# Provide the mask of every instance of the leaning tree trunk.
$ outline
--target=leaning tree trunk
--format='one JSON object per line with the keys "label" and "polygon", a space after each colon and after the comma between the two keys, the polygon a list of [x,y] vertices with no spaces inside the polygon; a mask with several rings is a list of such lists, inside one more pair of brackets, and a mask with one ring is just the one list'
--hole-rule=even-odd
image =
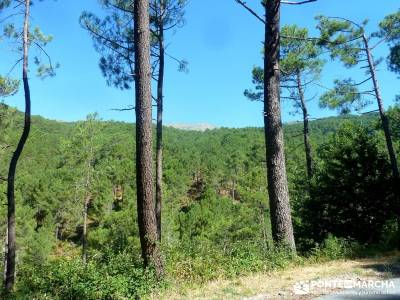
{"label": "leaning tree trunk", "polygon": [[164,36],[164,1],[160,0],[160,15],[158,21],[158,28],[159,64],[159,69],[157,85],[157,117],[156,150],[156,202],[155,206],[156,214],[157,226],[158,240],[161,241],[161,224],[162,198],[163,198],[162,191],[163,169],[163,87],[164,81],[165,59]]}
{"label": "leaning tree trunk", "polygon": [[280,99],[280,82],[279,57],[280,35],[280,0],[268,0],[266,4],[265,43],[264,74],[264,116],[266,145],[268,189],[271,215],[272,233],[275,243],[282,244],[295,252],[295,245],[292,222],[287,179],[285,161],[283,132],[281,120]]}
{"label": "leaning tree trunk", "polygon": [[370,49],[369,46],[368,40],[364,34],[362,36],[367,56],[368,63],[371,76],[373,82],[374,90],[378,106],[383,129],[386,141],[386,144],[390,160],[393,177],[394,185],[394,191],[396,199],[396,205],[395,211],[397,215],[399,229],[400,227],[400,179],[398,166],[396,156],[393,145],[389,121],[385,113],[383,105],[383,101],[381,96],[376,74],[375,66],[375,62]]}
{"label": "leaning tree trunk", "polygon": [[28,77],[28,60],[29,42],[28,38],[29,32],[30,0],[25,0],[25,8],[23,34],[23,82],[25,98],[25,115],[23,131],[15,151],[12,156],[9,167],[7,182],[8,182],[7,191],[7,199],[8,213],[7,217],[8,239],[6,264],[5,289],[10,292],[13,288],[15,280],[16,260],[16,235],[15,204],[15,196],[14,192],[15,186],[15,177],[18,161],[23,151],[26,142],[29,136],[31,123],[31,106],[30,91]]}
{"label": "leaning tree trunk", "polygon": [[163,273],[163,264],[158,243],[157,226],[153,196],[152,155],[152,108],[151,85],[150,41],[149,6],[149,0],[136,0],[134,3],[134,30],[135,52],[135,85],[136,103],[135,107],[136,115],[136,160],[137,182],[137,201],[138,221],[143,260],[146,267],[150,266],[154,267],[158,278],[162,277]]}
{"label": "leaning tree trunk", "polygon": [[309,123],[308,112],[306,103],[302,84],[300,71],[298,70],[296,75],[297,77],[297,82],[298,90],[303,117],[303,132],[305,152],[306,157],[307,173],[308,178],[309,182],[312,179],[313,175],[313,163],[311,146],[309,138]]}
{"label": "leaning tree trunk", "polygon": [[375,62],[373,58],[372,54],[370,50],[368,41],[365,35],[363,35],[363,39],[367,56],[371,77],[373,82],[374,90],[377,102],[382,123],[382,125],[385,136],[387,148],[389,154],[392,171],[394,179],[396,183],[396,188],[398,188],[399,180],[400,176],[399,175],[399,171],[396,156],[393,145],[390,128],[389,121],[384,111],[383,102],[380,92],[376,74],[375,66]]}

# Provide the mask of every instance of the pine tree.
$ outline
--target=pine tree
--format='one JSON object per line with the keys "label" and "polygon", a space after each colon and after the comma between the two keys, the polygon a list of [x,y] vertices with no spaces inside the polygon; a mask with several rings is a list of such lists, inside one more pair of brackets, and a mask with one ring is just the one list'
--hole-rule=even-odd
{"label": "pine tree", "polygon": [[285,245],[294,252],[296,251],[291,214],[285,160],[283,134],[281,118],[280,97],[280,69],[279,65],[280,49],[280,12],[281,4],[300,5],[316,1],[317,0],[293,1],[282,1],[278,0],[262,1],[265,11],[265,18],[261,17],[242,0],[234,0],[264,24],[265,28],[264,51],[264,112],[264,128],[266,148],[267,171],[268,187],[271,215],[272,234],[273,238],[276,243]]}
{"label": "pine tree", "polygon": [[[31,0],[18,1],[10,1],[0,1],[0,8],[10,14],[10,18],[21,15],[23,16],[23,25],[20,33],[14,24],[9,23],[4,26],[4,31],[5,37],[17,41],[18,44],[23,46],[18,48],[22,53],[16,64],[22,62],[22,80],[24,89],[25,109],[23,130],[16,148],[11,157],[7,179],[7,206],[8,210],[7,217],[7,241],[5,275],[5,290],[12,291],[15,282],[16,264],[16,235],[15,204],[15,181],[17,165],[29,136],[31,127],[31,97],[28,74],[29,72],[29,51],[31,46],[35,45],[40,51],[45,52],[44,48],[48,42],[52,41],[52,37],[44,35],[39,28],[35,28],[32,32],[30,29],[30,20],[31,16],[30,9],[32,2]],[[39,76],[43,77],[50,76],[54,76],[55,72],[50,59],[46,52],[45,54],[49,59],[49,64],[42,64],[39,58],[35,57],[35,63],[38,67],[37,71]],[[11,9],[18,10],[17,13],[10,12]],[[15,7],[11,8],[14,3],[15,2]]]}
{"label": "pine tree", "polygon": [[136,103],[135,107],[136,115],[136,159],[137,181],[137,203],[139,231],[142,249],[142,254],[145,266],[154,266],[158,278],[162,277],[164,272],[160,249],[158,244],[157,223],[154,206],[153,193],[152,158],[152,106],[151,83],[150,31],[149,0],[136,0],[134,6],[134,42],[135,64],[135,89]]}
{"label": "pine tree", "polygon": [[[372,52],[375,47],[388,37],[385,36],[373,46],[373,39],[377,37],[378,33],[373,33],[368,35],[366,30],[367,20],[359,24],[351,20],[339,17],[330,17],[318,16],[316,20],[319,20],[318,28],[320,31],[320,45],[324,46],[330,53],[332,59],[340,59],[347,68],[358,66],[362,69],[367,69],[367,75],[366,79],[360,82],[355,82],[351,79],[339,80],[335,80],[335,84],[334,89],[325,93],[321,98],[321,106],[339,110],[342,113],[348,113],[354,107],[360,110],[371,102],[365,97],[371,97],[376,101],[385,137],[387,150],[389,155],[392,172],[396,187],[400,179],[397,161],[392,139],[389,121],[385,113],[383,101],[377,76],[376,67],[380,62],[375,60]],[[360,90],[360,88],[368,83],[372,86],[366,90]]]}
{"label": "pine tree", "polygon": [[29,34],[30,4],[31,6],[30,0],[25,0],[24,5],[24,19],[22,43],[23,45],[23,66],[22,75],[25,97],[25,117],[23,131],[15,151],[12,156],[10,163],[7,181],[8,182],[7,189],[7,203],[8,211],[7,218],[8,222],[7,229],[7,255],[5,273],[5,288],[8,292],[12,290],[15,282],[15,276],[16,268],[15,264],[16,256],[16,237],[15,202],[15,175],[18,161],[21,155],[30,132],[31,122],[31,97],[28,76]]}
{"label": "pine tree", "polygon": [[295,245],[292,222],[285,162],[284,143],[281,118],[280,97],[280,69],[279,65],[280,33],[280,0],[272,0],[266,2],[265,8],[266,14],[265,30],[264,57],[264,122],[266,147],[267,167],[268,189],[271,215],[272,233],[275,242],[287,245],[291,249],[295,252]]}
{"label": "pine tree", "polygon": [[62,166],[73,170],[78,169],[76,176],[74,185],[75,187],[74,198],[77,198],[82,211],[82,233],[81,237],[82,243],[82,260],[85,265],[88,260],[88,232],[89,208],[92,203],[96,201],[96,188],[98,189],[97,181],[99,180],[100,172],[97,168],[96,164],[101,148],[101,144],[102,132],[105,126],[99,120],[97,114],[89,114],[84,122],[79,122],[74,129],[71,137],[63,143],[62,151],[65,163]]}
{"label": "pine tree", "polygon": [[[80,20],[82,27],[89,32],[93,39],[96,49],[102,56],[100,60],[100,67],[108,84],[123,89],[130,89],[134,80],[134,42],[132,38],[131,20],[133,13],[133,0],[117,1],[106,1],[102,0],[102,4],[107,8],[113,11],[112,15],[102,19],[89,12],[82,13]],[[161,221],[162,195],[163,167],[163,124],[164,90],[165,62],[167,57],[178,63],[179,71],[185,71],[187,67],[187,61],[177,59],[166,52],[165,39],[166,32],[182,26],[184,22],[184,10],[187,0],[151,0],[149,4],[150,8],[150,13],[152,60],[152,77],[156,82],[157,86],[156,95],[152,97],[157,107],[156,120],[156,180],[155,207],[157,222],[158,239],[161,240]],[[132,110],[132,107],[118,110]]]}

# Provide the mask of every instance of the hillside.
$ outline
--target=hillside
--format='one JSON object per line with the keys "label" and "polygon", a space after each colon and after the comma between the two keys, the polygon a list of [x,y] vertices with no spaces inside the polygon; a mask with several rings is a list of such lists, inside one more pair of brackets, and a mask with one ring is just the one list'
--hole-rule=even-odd
{"label": "hillside", "polygon": [[[208,130],[202,132],[191,130],[181,130],[165,126],[164,130],[165,140],[165,182],[168,202],[174,205],[181,205],[188,201],[188,193],[197,179],[223,194],[227,194],[233,177],[239,177],[244,187],[248,188],[246,181],[256,190],[263,191],[259,196],[264,202],[266,185],[264,165],[264,157],[265,149],[262,128],[245,128],[237,129],[223,128]],[[23,155],[18,173],[20,197],[24,198],[33,193],[32,188],[48,189],[53,190],[55,185],[50,180],[63,163],[63,158],[66,154],[63,145],[69,141],[76,127],[83,122],[69,123],[49,120],[39,116],[34,116],[32,122],[32,132]],[[101,131],[98,138],[100,144],[98,164],[99,168],[108,168],[113,165],[113,179],[106,178],[108,189],[99,197],[104,198],[109,197],[112,190],[112,184],[119,183],[125,186],[127,203],[134,203],[135,176],[133,159],[135,154],[134,147],[135,133],[134,124],[119,122],[101,122]],[[322,143],[345,122],[349,121],[374,127],[378,120],[376,115],[358,116],[333,117],[310,122],[312,146],[315,148]],[[302,145],[302,122],[284,125],[285,134],[286,152],[290,177],[295,171],[304,170],[304,151]],[[21,130],[22,118],[22,113],[14,113],[10,127],[6,131],[9,141],[10,149],[14,149],[18,135]],[[0,171],[5,176],[7,167],[7,156],[3,156]],[[65,178],[59,178],[61,186],[65,182]],[[248,178],[252,174],[257,178]]]}
{"label": "hillside", "polygon": [[[256,169],[260,177],[260,187],[265,189],[264,178],[264,149],[263,130],[259,128],[244,128],[238,129],[218,128],[201,132],[194,130],[181,130],[165,126],[165,173],[166,189],[176,197],[181,198],[186,196],[195,175],[201,175],[203,181],[211,184],[216,189],[220,188],[225,189],[232,166],[233,160],[242,166],[249,164]],[[32,122],[32,132],[21,160],[19,172],[30,177],[36,181],[46,176],[43,171],[54,172],[62,161],[62,153],[61,144],[67,142],[71,137],[72,132],[79,123],[68,123],[49,120],[39,116],[34,116]],[[102,156],[99,163],[109,159],[118,159],[118,164],[122,164],[124,169],[130,171],[125,174],[121,174],[117,180],[125,184],[134,183],[134,147],[135,133],[134,124],[119,122],[102,122],[102,129],[100,135],[101,150],[105,152]],[[311,138],[312,143],[315,148],[327,139],[330,133],[335,132],[344,122],[349,121],[374,126],[378,119],[376,115],[358,116],[333,117],[310,122]],[[294,166],[303,170],[302,123],[284,125],[287,160],[290,166]],[[22,123],[22,114],[16,113],[13,117],[11,127],[7,129],[10,149],[14,148]],[[2,174],[6,174],[7,162],[4,158],[0,170]],[[129,197],[134,197],[133,193]]]}
{"label": "hillside", "polygon": [[[95,279],[98,290],[108,290],[101,285],[106,285],[110,282],[97,282],[102,275],[96,273],[118,274],[131,290],[126,294],[146,293],[153,285],[141,271],[140,246],[136,221],[136,193],[134,124],[98,121],[69,123],[53,121],[35,115],[32,124],[32,133],[19,165],[17,176],[17,232],[22,285],[40,289],[37,280],[43,280],[43,286],[48,287],[47,281],[63,276],[76,276],[74,280],[83,280],[84,287]],[[164,127],[165,140],[163,226],[163,248],[167,258],[167,272],[170,279],[177,282],[201,282],[271,269],[285,265],[289,258],[286,254],[269,250],[271,243],[271,234],[266,181],[264,136],[262,128],[219,128],[201,132]],[[302,228],[303,209],[302,204],[305,198],[305,163],[301,123],[284,125],[288,174],[291,197],[293,203],[296,228]],[[84,163],[87,149],[85,134],[93,137],[94,152],[93,189],[90,194],[88,236],[90,261],[93,266],[93,274],[81,268],[80,259],[82,228],[82,213],[84,202],[83,175],[86,171]],[[378,123],[376,115],[361,116],[335,117],[310,122],[311,139],[315,157],[319,156],[319,146],[330,140],[331,135],[345,123],[360,124],[374,130]],[[21,128],[22,114],[17,112],[8,116],[11,121],[3,135],[12,150]],[[8,149],[1,158],[1,174],[5,176],[10,153]],[[2,238],[5,232],[6,205],[0,208]],[[305,239],[299,241],[299,250],[308,252],[310,241]],[[0,199],[5,202],[5,184],[1,184]],[[141,283],[131,287],[127,282],[133,280]],[[59,291],[68,292],[67,286],[62,286]],[[119,197],[114,193],[117,188],[121,191]],[[121,269],[115,270],[117,259]]]}
{"label": "hillside", "polygon": [[[167,127],[164,129],[165,141],[165,188],[167,196],[166,202],[170,205],[182,207],[195,198],[202,188],[209,187],[222,195],[229,196],[233,178],[238,181],[238,190],[237,197],[245,197],[256,198],[260,201],[265,202],[266,190],[264,144],[262,128],[245,128],[237,129],[223,128],[208,130],[204,132],[183,130]],[[65,144],[70,141],[74,130],[83,122],[73,123],[58,122],[34,115],[32,123],[32,132],[21,160],[18,172],[18,188],[20,200],[35,207],[38,201],[47,207],[46,200],[42,194],[38,195],[39,191],[51,199],[53,204],[67,197],[63,190],[68,187],[67,181],[74,181],[73,174],[79,177],[79,169],[72,172],[67,179],[60,173],[66,154]],[[102,201],[111,202],[112,186],[118,183],[124,186],[126,204],[133,205],[135,197],[134,145],[135,135],[134,125],[122,122],[101,122],[101,130],[98,134],[99,151],[97,163],[105,189],[98,196]],[[302,138],[302,123],[284,125],[289,177],[304,172]],[[376,116],[369,115],[360,117],[351,116],[343,117],[334,117],[310,122],[312,145],[316,147],[327,139],[328,135],[340,127],[344,122],[348,121],[371,125],[377,122]],[[22,123],[22,113],[14,113],[10,127],[7,130],[9,149],[14,148]],[[5,176],[8,164],[8,155],[2,157],[0,172]],[[238,191],[243,188],[250,191]],[[79,151],[79,144],[74,151]]]}
{"label": "hillside", "polygon": [[[46,119],[40,116],[33,116],[32,121],[32,134],[29,140],[27,150],[23,153],[32,157],[37,161],[42,162],[42,157],[48,157],[43,162],[56,155],[61,139],[67,139],[76,123],[70,122],[62,122]],[[214,137],[221,144],[225,136],[241,136],[244,140],[247,133],[257,135],[258,139],[262,138],[262,128],[245,128],[239,129],[221,128],[217,128],[210,125],[206,128],[202,126],[200,130],[194,125],[194,129],[187,124],[182,130],[173,126],[168,126],[164,129],[166,137],[165,145],[167,149],[172,148],[175,143],[178,143],[177,148],[185,148],[193,146],[193,149],[198,149],[197,145],[206,144],[210,144],[208,140]],[[327,118],[310,122],[310,127],[312,131],[312,139],[316,145],[320,144],[326,137],[328,133],[333,132],[348,120],[370,125],[378,120],[377,115],[368,115],[364,116],[344,116]],[[126,146],[129,145],[129,141],[134,141],[135,135],[134,124],[122,122],[102,122],[105,125],[103,135],[106,141],[113,139]],[[293,141],[301,142],[302,123],[285,124],[285,138],[288,145]],[[15,145],[17,136],[21,130],[23,115],[19,112],[13,116],[12,126],[7,130],[11,132],[10,137],[11,143]],[[195,132],[197,131],[205,131],[204,133]],[[287,151],[291,152],[290,145]],[[172,153],[174,157],[178,153]],[[254,141],[255,146],[258,141]],[[189,145],[193,143],[197,144],[195,145]]]}

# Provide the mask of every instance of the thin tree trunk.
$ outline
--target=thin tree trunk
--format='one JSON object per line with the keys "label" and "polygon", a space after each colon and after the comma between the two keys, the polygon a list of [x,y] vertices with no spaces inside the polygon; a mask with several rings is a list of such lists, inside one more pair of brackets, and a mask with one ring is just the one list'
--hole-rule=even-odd
{"label": "thin tree trunk", "polygon": [[259,214],[260,212],[259,217],[260,224],[262,231],[262,237],[264,249],[265,251],[269,250],[269,246],[267,230],[267,225],[265,219],[265,209],[261,202],[259,207],[260,209]]}
{"label": "thin tree trunk", "polygon": [[138,221],[143,260],[146,267],[150,266],[154,267],[158,278],[163,277],[163,264],[158,243],[157,225],[153,195],[152,156],[152,113],[151,80],[150,42],[149,5],[149,0],[136,0],[134,3],[134,29],[135,51],[135,87],[136,103],[135,107],[136,115],[136,160],[137,182],[137,199]]}
{"label": "thin tree trunk", "polygon": [[90,195],[87,195],[84,202],[83,217],[83,224],[82,243],[82,258],[83,264],[86,264],[87,262],[87,235],[88,215],[88,208],[91,197]]}
{"label": "thin tree trunk", "polygon": [[396,156],[393,145],[389,121],[385,113],[383,105],[383,101],[381,96],[376,74],[375,66],[375,62],[372,55],[369,45],[368,40],[363,33],[363,38],[365,49],[367,56],[369,68],[373,82],[374,90],[378,106],[383,129],[386,141],[386,144],[390,160],[391,167],[393,176],[393,186],[396,199],[395,211],[397,215],[397,220],[398,226],[400,229],[400,179],[398,166]]}
{"label": "thin tree trunk", "polygon": [[265,46],[264,71],[264,116],[266,147],[268,187],[273,238],[276,244],[283,244],[293,251],[295,251],[295,245],[292,222],[285,162],[283,131],[282,129],[280,103],[280,83],[279,56],[280,34],[280,0],[270,0],[266,2]]}
{"label": "thin tree trunk", "polygon": [[370,50],[368,41],[365,35],[363,35],[363,39],[368,60],[369,68],[373,82],[374,90],[377,102],[382,123],[382,125],[385,136],[387,148],[389,154],[392,171],[394,179],[396,183],[396,188],[399,181],[399,171],[396,156],[393,145],[390,128],[389,121],[384,111],[383,102],[380,91],[377,79],[374,60],[372,54]]}
{"label": "thin tree trunk", "polygon": [[92,165],[94,161],[94,157],[95,155],[93,145],[93,136],[91,134],[89,144],[89,156],[86,162],[85,177],[85,182],[84,186],[85,190],[85,194],[83,210],[83,221],[82,244],[82,258],[83,264],[87,264],[87,250],[88,246],[87,243],[88,213],[88,209],[89,205],[92,200],[92,194],[90,191],[92,187],[93,175],[93,170],[94,166]]}
{"label": "thin tree trunk", "polygon": [[28,38],[29,32],[30,0],[25,0],[25,11],[24,18],[23,39],[23,82],[25,98],[25,115],[23,131],[15,151],[13,154],[10,162],[8,175],[7,198],[8,213],[7,217],[8,235],[7,263],[5,285],[5,289],[10,292],[13,288],[15,280],[16,260],[16,235],[15,204],[15,196],[14,192],[15,186],[15,177],[18,161],[23,151],[26,142],[29,136],[31,124],[31,106],[30,91],[28,77],[28,60],[29,42]]}
{"label": "thin tree trunk", "polygon": [[54,232],[56,241],[59,240],[59,226],[57,223],[55,230],[55,234]]}
{"label": "thin tree trunk", "polygon": [[161,241],[161,227],[162,196],[163,163],[163,89],[164,81],[165,59],[164,36],[164,1],[160,0],[160,14],[158,22],[158,29],[159,63],[159,67],[157,87],[157,112],[156,155],[156,202],[155,206],[156,212],[157,226],[158,240]]}
{"label": "thin tree trunk", "polygon": [[232,197],[233,202],[236,198],[236,192],[235,194],[236,188],[236,181],[234,178],[232,181],[232,194],[231,192],[232,196]]}
{"label": "thin tree trunk", "polygon": [[309,125],[308,112],[306,103],[302,84],[300,71],[298,69],[297,74],[297,83],[299,95],[303,117],[303,132],[305,151],[306,158],[307,172],[309,182],[312,179],[313,175],[313,163],[311,145],[309,139]]}
{"label": "thin tree trunk", "polygon": [[3,250],[4,254],[3,260],[4,266],[3,265],[4,269],[4,274],[3,272],[4,282],[6,279],[7,261],[7,254],[8,250],[7,252],[8,246],[8,228],[6,228],[6,230],[5,241]]}

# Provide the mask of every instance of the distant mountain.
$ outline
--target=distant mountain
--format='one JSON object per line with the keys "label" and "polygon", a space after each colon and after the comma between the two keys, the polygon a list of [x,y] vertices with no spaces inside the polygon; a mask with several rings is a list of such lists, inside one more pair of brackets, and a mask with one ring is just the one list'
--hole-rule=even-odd
{"label": "distant mountain", "polygon": [[219,127],[206,123],[191,124],[189,123],[180,123],[176,124],[170,124],[166,126],[169,127],[170,127],[183,130],[194,131],[199,131],[203,132],[207,130],[219,129],[217,128]]}

